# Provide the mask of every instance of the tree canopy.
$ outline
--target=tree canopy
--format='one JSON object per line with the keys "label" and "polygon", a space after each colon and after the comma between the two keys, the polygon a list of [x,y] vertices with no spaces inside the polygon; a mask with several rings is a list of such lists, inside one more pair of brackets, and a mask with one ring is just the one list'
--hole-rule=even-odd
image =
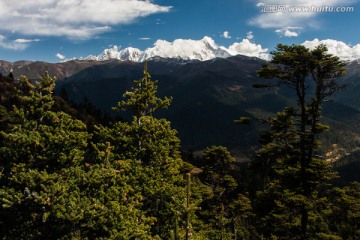
{"label": "tree canopy", "polygon": [[[336,57],[328,53],[326,47],[321,45],[312,50],[296,45],[288,46],[279,44],[274,52],[272,60],[258,71],[259,76],[268,80],[268,84],[255,84],[255,88],[287,86],[292,91],[297,104],[287,107],[262,122],[268,124],[268,128],[262,135],[250,165],[238,161],[225,146],[210,146],[200,151],[182,152],[180,141],[175,130],[167,119],[156,117],[156,111],[170,107],[171,97],[157,97],[157,81],[152,80],[145,63],[143,77],[133,82],[133,87],[126,92],[113,110],[130,112],[131,118],[127,120],[122,119],[101,125],[92,114],[99,114],[87,100],[77,106],[90,110],[81,112],[66,105],[67,94],[62,92],[63,99],[53,93],[56,79],[46,74],[40,79],[32,81],[25,77],[17,80],[0,75],[0,239],[187,239],[359,239],[360,195],[360,183],[353,183],[342,188],[333,186],[332,181],[336,176],[331,164],[326,161],[319,136],[329,128],[322,120],[322,105],[335,93],[343,87],[337,79],[345,73],[345,64]],[[250,117],[241,117],[235,124],[251,124]]]}

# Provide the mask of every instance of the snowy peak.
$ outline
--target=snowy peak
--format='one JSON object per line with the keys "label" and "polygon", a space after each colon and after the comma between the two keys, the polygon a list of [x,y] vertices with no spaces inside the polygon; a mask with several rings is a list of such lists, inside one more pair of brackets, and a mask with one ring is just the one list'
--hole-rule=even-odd
{"label": "snowy peak", "polygon": [[164,58],[172,58],[188,60],[198,60],[202,61],[212,59],[217,57],[216,52],[219,48],[215,43],[210,37],[205,37],[201,40],[181,39],[177,39],[172,42],[170,42],[163,40],[157,40],[152,48],[149,48],[145,50],[143,58],[140,60],[146,60],[157,56]]}
{"label": "snowy peak", "polygon": [[115,59],[118,58],[119,53],[118,46],[114,45],[116,46],[113,46],[113,47],[109,49],[105,49],[97,58],[97,60],[102,61],[111,59]]}
{"label": "snowy peak", "polygon": [[143,54],[143,53],[140,49],[136,48],[129,47],[120,51],[117,57],[120,60],[125,61],[129,60],[127,61],[139,62],[139,60]]}
{"label": "snowy peak", "polygon": [[[122,49],[117,46],[112,46],[97,56],[91,55],[85,58],[74,58],[65,60],[65,61],[76,60],[84,60],[103,61],[113,59],[117,59],[121,61],[125,61],[142,62],[146,60],[158,58],[159,59],[172,59],[179,62],[186,62],[195,60],[200,61],[209,60],[215,58],[226,58],[237,55],[242,55],[248,57],[252,57],[267,60],[271,60],[269,50],[254,42],[250,39],[246,38],[227,47],[217,45],[211,37],[206,36],[199,40],[183,39],[177,39],[171,42],[164,40],[157,40],[153,46],[143,51],[137,48],[130,47]],[[360,44],[354,45],[349,45],[343,42],[331,39],[319,40],[318,38],[311,41],[306,41],[301,44],[312,50],[313,49],[320,44],[326,44],[329,53],[339,57],[343,61],[355,61],[360,64]]]}
{"label": "snowy peak", "polygon": [[214,40],[211,38],[207,36],[204,37],[204,38],[200,40],[200,41],[204,43],[207,48],[210,49],[214,50],[218,48],[218,47]]}
{"label": "snowy peak", "polygon": [[185,39],[177,39],[172,42],[164,40],[157,40],[152,47],[145,49],[147,50],[142,51],[136,48],[130,47],[120,50],[118,46],[113,46],[109,49],[105,49],[100,55],[96,56],[91,55],[85,58],[80,58],[86,60],[92,60],[103,61],[113,59],[124,61],[142,62],[146,60],[159,57],[160,58],[184,60],[198,60],[203,61],[218,58],[227,58],[236,55],[242,55],[262,58],[267,60],[269,54],[267,53],[268,49],[263,49],[261,46],[251,42],[247,39],[243,39],[242,42],[235,43],[228,48],[222,46],[218,46],[211,37],[206,36],[199,40]]}
{"label": "snowy peak", "polygon": [[121,50],[120,51],[118,46],[113,46],[112,48],[106,49],[100,54],[97,56],[91,55],[85,58],[80,58],[86,60],[104,61],[112,59],[117,59],[123,61],[129,61],[138,62],[143,53],[142,51],[136,48],[129,47]]}

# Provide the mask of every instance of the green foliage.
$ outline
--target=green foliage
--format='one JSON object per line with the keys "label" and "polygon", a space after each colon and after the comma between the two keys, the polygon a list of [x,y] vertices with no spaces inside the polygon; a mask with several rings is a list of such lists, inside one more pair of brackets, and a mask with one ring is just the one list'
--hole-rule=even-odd
{"label": "green foliage", "polygon": [[83,239],[106,238],[113,239],[148,238],[149,225],[153,223],[153,219],[145,216],[140,210],[142,197],[132,186],[134,181],[129,174],[129,169],[123,169],[116,163],[104,167],[104,160],[97,163],[87,163],[84,157],[90,137],[84,124],[64,113],[50,111],[54,103],[52,95],[55,79],[47,75],[35,83],[31,83],[24,77],[20,82],[17,98],[19,104],[13,107],[11,114],[15,117],[1,132],[4,144],[1,148],[1,160],[0,191],[1,207],[0,222],[4,239]]}
{"label": "green foliage", "polygon": [[146,236],[151,220],[142,215],[137,206],[142,198],[128,185],[129,179],[125,174],[120,174],[113,169],[106,169],[100,166],[93,166],[89,167],[72,167],[50,174],[32,169],[18,168],[13,168],[13,177],[8,179],[8,185],[13,187],[3,187],[0,194],[5,204],[1,218],[2,225],[5,235],[12,239],[42,239],[73,238],[82,239],[93,238],[128,239],[134,236],[140,237]]}
{"label": "green foliage", "polygon": [[[144,78],[134,81],[135,86],[123,95],[125,100],[118,103],[116,110],[132,111],[132,118],[129,122],[119,121],[106,126],[98,125],[89,131],[85,123],[60,110],[68,107],[52,95],[56,80],[47,74],[36,82],[31,82],[25,76],[15,84],[11,78],[1,82],[0,119],[0,229],[1,239],[265,239],[359,239],[360,184],[356,183],[342,188],[332,188],[329,182],[335,176],[330,166],[321,155],[321,145],[317,136],[329,128],[321,122],[321,108],[323,101],[341,87],[335,80],[343,74],[343,64],[336,58],[326,53],[326,49],[323,45],[311,51],[301,46],[278,45],[271,66],[265,66],[257,73],[264,78],[279,80],[274,86],[285,84],[295,89],[299,108],[287,108],[268,119],[270,128],[260,139],[262,145],[258,150],[250,172],[245,172],[224,146],[213,146],[205,149],[201,158],[189,154],[189,158],[196,168],[180,159],[180,142],[175,131],[167,119],[157,119],[153,115],[157,110],[169,106],[172,98],[157,98],[157,81],[151,81],[145,62]],[[88,109],[83,114],[98,113],[86,100],[81,106]],[[249,124],[250,118],[242,117],[236,123]],[[77,115],[73,109],[68,109],[69,113]]]}
{"label": "green foliage", "polygon": [[320,144],[318,135],[329,128],[321,122],[321,107],[324,100],[343,87],[335,80],[344,74],[344,63],[337,58],[327,53],[327,48],[322,45],[312,50],[296,45],[288,46],[279,44],[273,53],[272,65],[264,66],[258,71],[258,75],[266,79],[276,79],[274,86],[284,84],[290,86],[295,92],[298,105],[298,109],[288,108],[269,120],[270,130],[262,138],[262,146],[257,152],[257,156],[252,168],[258,173],[255,182],[261,190],[258,192],[256,205],[257,213],[260,219],[259,231],[268,237],[273,236],[304,239],[313,238],[328,238],[332,236],[325,219],[328,209],[325,191],[329,186],[329,182],[335,175],[331,170],[331,166],[321,157]]}
{"label": "green foliage", "polygon": [[204,150],[203,159],[204,164],[203,171],[199,176],[203,183],[210,187],[212,191],[212,194],[205,197],[200,205],[202,210],[199,214],[200,218],[204,219],[204,229],[207,229],[206,238],[209,239],[232,239],[236,238],[241,239],[249,239],[253,231],[250,223],[253,216],[251,213],[252,209],[248,196],[243,193],[239,193],[239,185],[237,177],[238,168],[236,167],[234,158],[231,155],[227,148],[222,146],[212,146]]}
{"label": "green foliage", "polygon": [[211,186],[212,186],[214,193],[220,197],[224,192],[229,191],[236,189],[237,185],[236,180],[230,175],[234,171],[234,167],[230,164],[234,163],[234,159],[226,148],[221,146],[213,146],[210,148],[205,148],[203,157],[205,161],[205,165],[203,174],[205,175],[205,182]]}
{"label": "green foliage", "polygon": [[147,70],[147,62],[145,62],[144,67],[144,77],[138,80],[134,80],[135,86],[131,90],[133,91],[127,91],[123,96],[127,100],[120,101],[117,107],[114,108],[114,110],[129,110],[133,115],[140,122],[141,117],[151,115],[158,110],[162,108],[168,108],[173,98],[166,98],[162,99],[156,96],[157,90],[157,81],[152,81],[149,73]]}
{"label": "green foliage", "polygon": [[343,239],[360,239],[360,201],[359,203],[360,195],[360,183],[355,182],[341,189],[342,188],[335,188],[329,192],[329,197],[331,204],[331,212],[330,210],[328,218],[334,221],[330,221],[330,229],[334,232],[338,234]]}
{"label": "green foliage", "polygon": [[4,144],[1,149],[1,153],[3,157],[3,164],[8,167],[5,171],[10,171],[11,165],[16,164],[26,163],[27,167],[52,172],[57,168],[61,168],[80,163],[83,159],[83,155],[90,135],[86,132],[86,126],[81,122],[77,120],[73,120],[69,115],[61,112],[52,112],[51,108],[54,103],[52,96],[52,91],[54,87],[55,79],[48,76],[41,78],[37,83],[32,84],[24,76],[21,81],[21,87],[28,90],[25,95],[19,95],[20,108],[14,105],[12,113],[14,120],[9,126],[0,133],[4,140]]}
{"label": "green foliage", "polygon": [[167,108],[172,100],[168,98],[162,100],[156,96],[157,89],[156,82],[151,81],[150,75],[147,71],[145,63],[144,78],[134,81],[135,85],[130,92],[126,92],[124,96],[128,100],[119,102],[117,110],[130,110],[134,116],[131,122],[117,122],[109,127],[97,126],[95,132],[95,138],[100,140],[93,145],[95,152],[99,153],[105,149],[107,143],[111,143],[114,159],[109,162],[118,159],[125,159],[131,167],[130,174],[134,179],[132,186],[136,192],[140,193],[143,198],[141,209],[146,215],[154,219],[154,224],[151,228],[151,233],[154,237],[157,235],[168,240],[171,236],[175,226],[174,220],[177,212],[181,212],[181,203],[185,197],[185,185],[183,177],[181,173],[182,169],[186,167],[181,158],[179,149],[180,145],[180,140],[176,137],[177,132],[171,128],[170,122],[164,119],[156,119],[152,115],[155,111],[161,108]]}

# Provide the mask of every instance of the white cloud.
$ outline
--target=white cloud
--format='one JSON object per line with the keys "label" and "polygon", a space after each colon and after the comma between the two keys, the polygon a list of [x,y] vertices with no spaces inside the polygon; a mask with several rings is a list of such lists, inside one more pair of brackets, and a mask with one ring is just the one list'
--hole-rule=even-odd
{"label": "white cloud", "polygon": [[139,59],[141,61],[157,56],[168,58],[196,59],[201,60],[207,60],[212,59],[216,57],[228,57],[238,55],[243,55],[251,57],[257,57],[262,59],[269,60],[268,48],[264,48],[259,44],[252,43],[248,39],[244,39],[240,42],[235,43],[227,48],[222,46],[217,45],[213,39],[207,36],[200,40],[184,39],[175,39],[172,43],[165,40],[157,40],[154,44],[154,46],[143,51],[142,55]]}
{"label": "white cloud", "polygon": [[[334,6],[345,6],[350,4],[355,1],[331,0],[284,0],[280,1],[276,0],[262,0],[264,1],[256,4],[259,9],[259,14],[248,21],[250,25],[254,25],[263,28],[274,28],[276,29],[285,28],[289,26],[299,26],[304,27],[316,28],[320,26],[317,17],[322,11],[311,10],[311,6],[317,7],[321,7],[326,6],[330,7]],[[294,10],[297,7],[304,7],[303,10],[298,9]],[[294,35],[289,32],[288,35]],[[309,7],[307,11],[305,7]],[[294,6],[293,10],[290,9]]]}
{"label": "white cloud", "polygon": [[41,40],[39,39],[16,39],[15,42],[18,43],[25,43],[38,42]]}
{"label": "white cloud", "polygon": [[155,56],[158,56],[166,58],[171,58],[194,59],[207,60],[211,59],[215,57],[213,50],[218,48],[218,47],[212,38],[205,36],[202,40],[182,39],[176,39],[172,42],[164,40],[157,40],[152,48],[148,48],[144,51],[144,55],[142,56],[142,60],[148,59]]}
{"label": "white cloud", "polygon": [[0,35],[0,48],[8,49],[13,50],[23,50],[27,48],[28,46],[28,44],[27,43],[9,40],[4,36],[2,35]]}
{"label": "white cloud", "polygon": [[284,28],[283,28],[275,30],[275,32],[279,34],[280,36],[291,37],[296,37],[300,35],[300,34],[299,30],[302,28],[298,27],[286,27]]}
{"label": "white cloud", "polygon": [[247,34],[246,38],[250,40],[252,40],[254,37],[252,30],[251,32],[250,30]]}
{"label": "white cloud", "polygon": [[227,38],[225,39],[230,39],[231,37],[229,32],[228,31],[224,31],[222,35],[222,37]]}
{"label": "white cloud", "polygon": [[257,57],[262,59],[269,60],[270,58],[269,54],[268,53],[268,49],[266,48],[261,48],[263,47],[259,44],[256,44],[249,41],[249,39],[243,39],[241,42],[235,43],[231,45],[228,49],[233,53],[231,54],[239,54],[247,56]]}
{"label": "white cloud", "polygon": [[341,41],[330,39],[320,40],[316,38],[314,40],[310,41],[305,41],[305,42],[301,44],[310,49],[313,49],[319,45],[322,44],[326,45],[329,53],[339,57],[340,59],[345,60],[352,60],[359,59],[360,57],[360,44],[358,44],[354,46],[352,46]]}
{"label": "white cloud", "polygon": [[141,37],[143,38],[139,38],[139,40],[146,40],[144,41],[149,40],[152,38],[146,37]]}
{"label": "white cloud", "polygon": [[90,38],[97,34],[110,30],[111,26],[118,25],[128,24],[141,17],[144,17],[155,13],[168,12],[171,10],[171,6],[161,6],[156,4],[149,0],[93,0],[89,1],[81,0],[14,0],[10,1],[6,0],[0,0],[0,31],[5,32],[11,32],[24,35],[51,36],[63,36],[68,38],[81,39],[85,39]]}
{"label": "white cloud", "polygon": [[64,60],[65,58],[66,57],[62,54],[58,53],[56,54],[56,58],[58,58],[60,60]]}
{"label": "white cloud", "polygon": [[298,32],[292,31],[288,29],[287,28],[283,34],[285,37],[296,37],[300,34]]}

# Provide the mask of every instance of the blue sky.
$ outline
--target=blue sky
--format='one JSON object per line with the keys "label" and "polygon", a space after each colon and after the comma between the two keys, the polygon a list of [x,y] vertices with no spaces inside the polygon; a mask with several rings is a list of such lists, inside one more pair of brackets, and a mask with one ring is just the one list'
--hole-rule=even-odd
{"label": "blue sky", "polygon": [[[66,58],[85,57],[91,54],[96,55],[113,44],[123,48],[131,46],[143,50],[154,45],[155,41],[159,39],[170,41],[180,38],[198,40],[206,36],[212,37],[217,44],[227,47],[234,43],[248,39],[250,43],[259,45],[271,51],[277,43],[292,44],[300,44],[308,40],[310,47],[315,38],[326,41],[340,54],[348,55],[350,51],[355,52],[355,56],[360,56],[360,34],[357,30],[360,17],[360,7],[359,0],[348,1],[338,0],[242,0],[114,0],[0,0],[0,59],[9,61],[28,60],[35,60],[53,62],[58,62],[62,56]],[[312,11],[301,8],[294,12],[294,7],[313,7]]]}

